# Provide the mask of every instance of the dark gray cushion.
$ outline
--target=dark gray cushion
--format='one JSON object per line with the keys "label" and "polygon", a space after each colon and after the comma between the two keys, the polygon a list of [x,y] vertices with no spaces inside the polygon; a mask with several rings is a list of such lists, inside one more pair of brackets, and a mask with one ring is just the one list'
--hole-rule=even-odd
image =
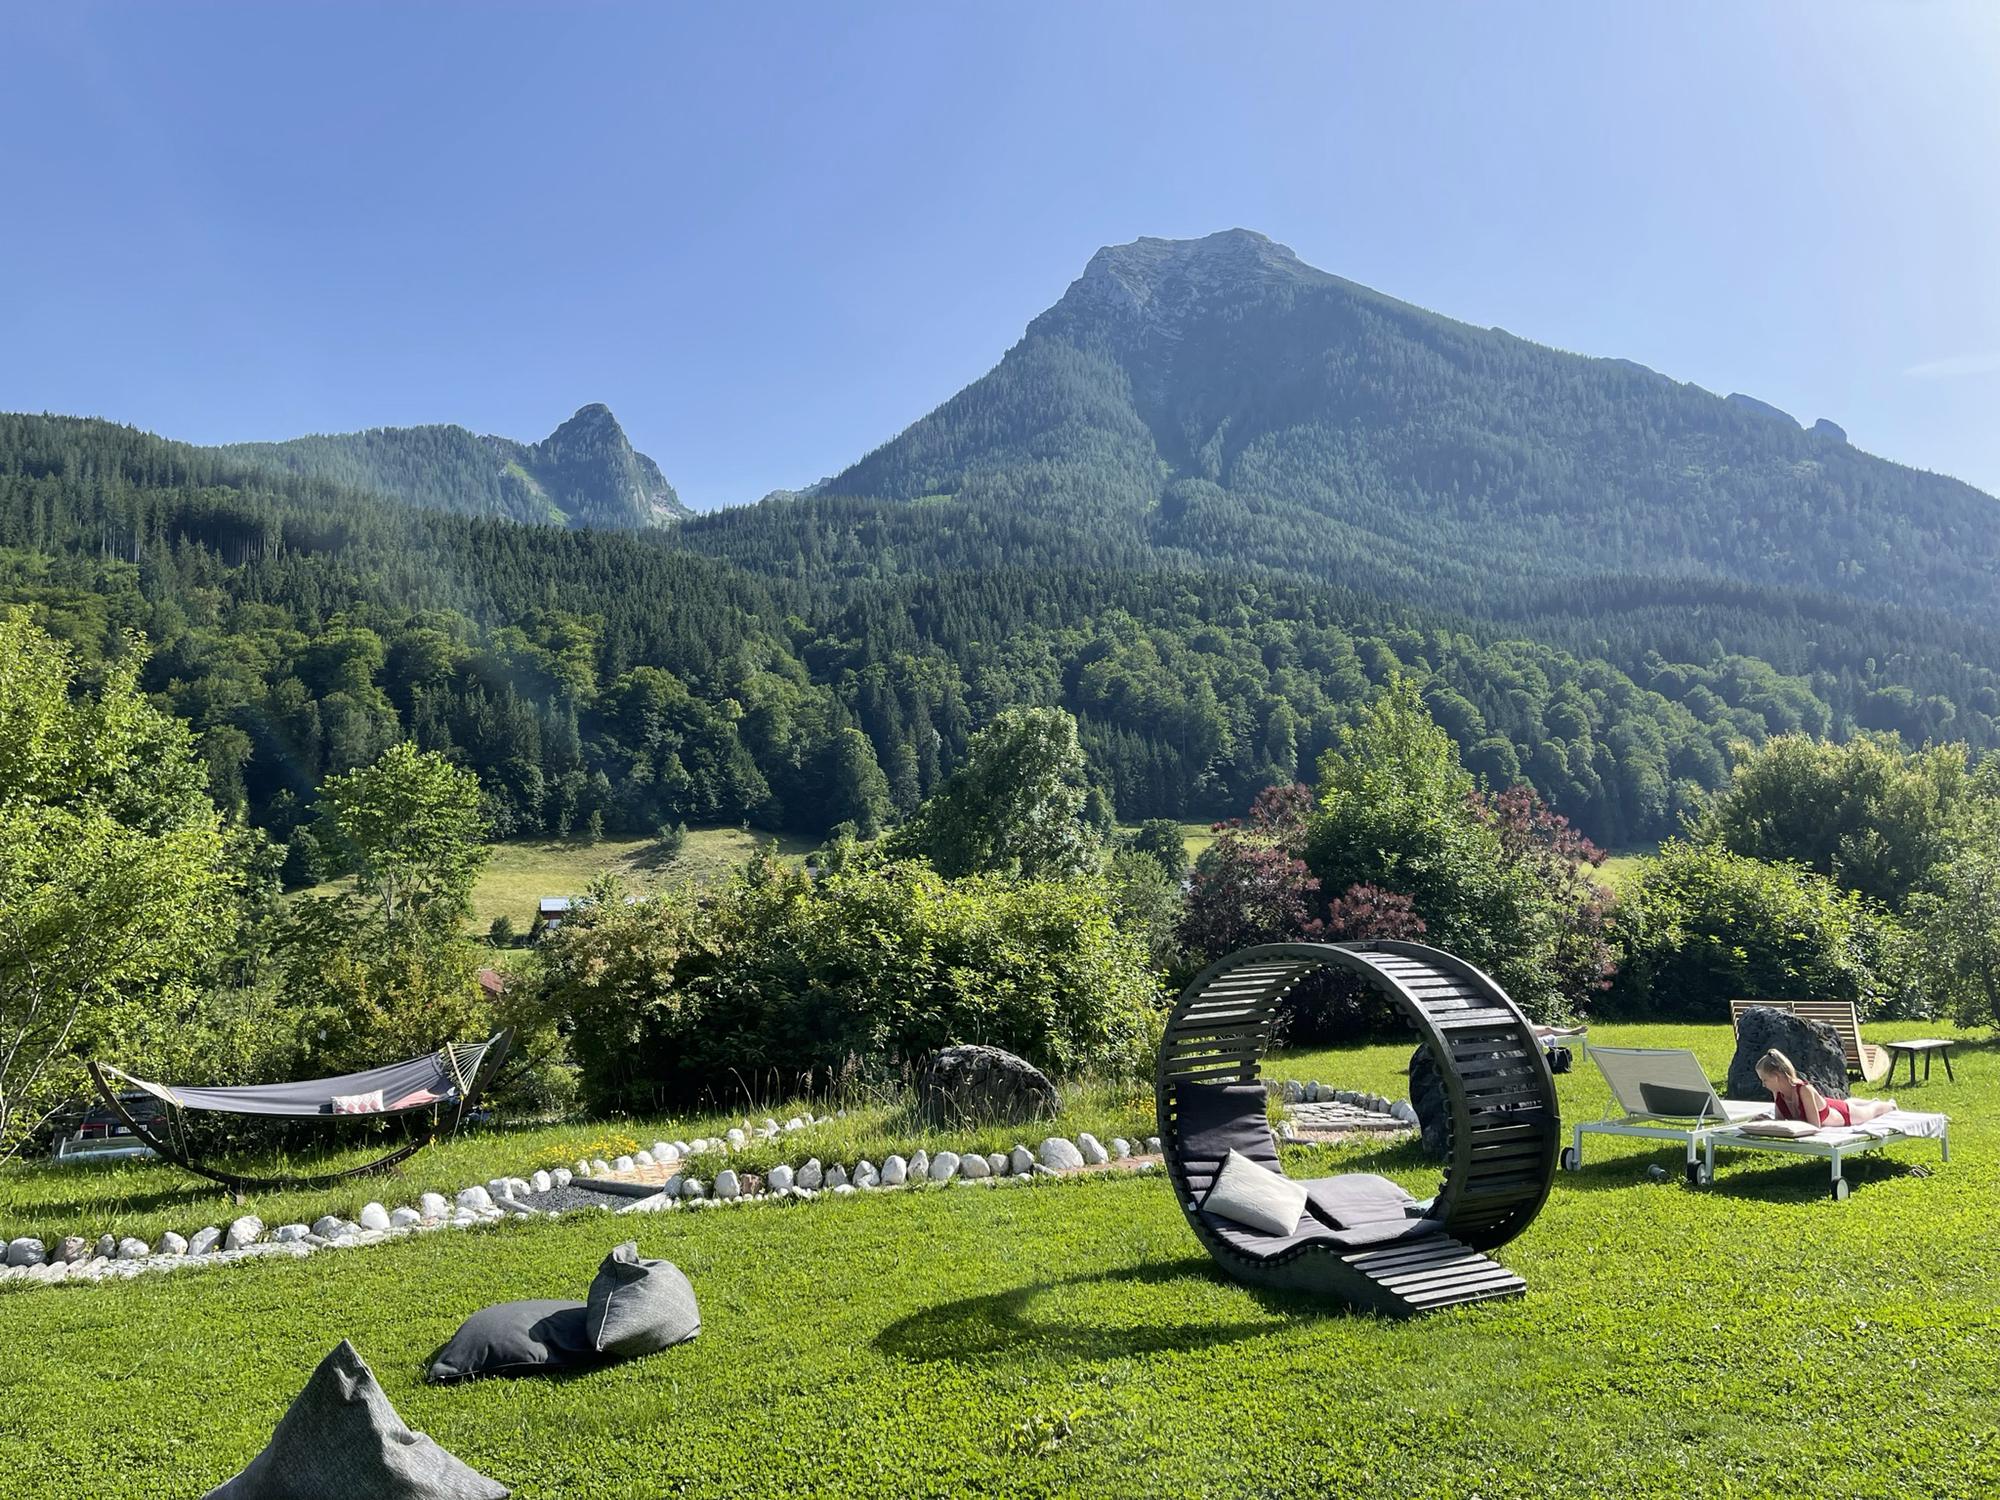
{"label": "dark gray cushion", "polygon": [[1267,1091],[1258,1084],[1219,1085],[1182,1082],[1176,1089],[1176,1115],[1182,1160],[1216,1164],[1204,1169],[1211,1174],[1233,1149],[1262,1166],[1278,1170],[1279,1158],[1267,1119]]}
{"label": "dark gray cushion", "polygon": [[585,1328],[585,1305],[573,1301],[532,1300],[501,1303],[472,1314],[433,1359],[427,1378],[435,1384],[482,1376],[544,1373],[596,1362]]}
{"label": "dark gray cushion", "polygon": [[1307,1182],[1309,1209],[1323,1221],[1336,1229],[1350,1229],[1379,1220],[1412,1218],[1410,1211],[1415,1205],[1415,1199],[1397,1183],[1375,1174],[1351,1173]]}
{"label": "dark gray cushion", "polygon": [[507,1500],[508,1488],[481,1475],[402,1422],[357,1352],[344,1339],[320,1364],[278,1424],[268,1445],[239,1475],[209,1493],[204,1500],[323,1500],[336,1496],[389,1500]]}
{"label": "dark gray cushion", "polygon": [[648,1354],[692,1338],[700,1331],[700,1316],[693,1290],[686,1276],[671,1262],[640,1257],[634,1241],[617,1246],[604,1260],[588,1291],[586,1347],[604,1357],[622,1359]]}

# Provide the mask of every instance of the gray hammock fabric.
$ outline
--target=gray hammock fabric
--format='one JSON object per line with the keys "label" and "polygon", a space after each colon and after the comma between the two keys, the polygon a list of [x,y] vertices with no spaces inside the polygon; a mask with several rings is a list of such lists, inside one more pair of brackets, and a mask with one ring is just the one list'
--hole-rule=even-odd
{"label": "gray hammock fabric", "polygon": [[383,1109],[366,1111],[371,1115],[397,1115],[423,1109],[463,1096],[493,1041],[448,1046],[424,1057],[336,1077],[276,1084],[211,1087],[158,1084],[106,1067],[108,1071],[176,1108],[265,1117],[316,1118],[333,1116],[335,1096],[365,1095],[381,1091]]}

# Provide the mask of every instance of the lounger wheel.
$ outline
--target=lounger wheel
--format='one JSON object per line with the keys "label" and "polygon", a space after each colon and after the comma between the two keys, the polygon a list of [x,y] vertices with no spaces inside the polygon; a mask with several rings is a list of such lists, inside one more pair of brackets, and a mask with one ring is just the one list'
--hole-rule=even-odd
{"label": "lounger wheel", "polygon": [[1835,1201],[1840,1202],[1846,1201],[1849,1195],[1849,1185],[1845,1177],[1833,1179],[1831,1186],[1831,1196]]}
{"label": "lounger wheel", "polygon": [[1686,1164],[1685,1173],[1688,1186],[1695,1188],[1706,1188],[1712,1179],[1710,1169],[1705,1162],[1693,1161]]}
{"label": "lounger wheel", "polygon": [[1559,1164],[1562,1170],[1570,1172],[1580,1171],[1581,1167],[1580,1155],[1576,1146],[1567,1146],[1562,1148],[1559,1157]]}

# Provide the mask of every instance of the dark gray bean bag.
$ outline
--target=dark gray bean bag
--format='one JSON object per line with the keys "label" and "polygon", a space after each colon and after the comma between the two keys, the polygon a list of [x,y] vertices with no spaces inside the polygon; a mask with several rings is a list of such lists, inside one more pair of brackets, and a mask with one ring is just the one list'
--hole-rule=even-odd
{"label": "dark gray bean bag", "polygon": [[687,1277],[671,1262],[640,1257],[634,1241],[617,1246],[604,1260],[589,1289],[587,1307],[587,1341],[589,1349],[605,1359],[626,1359],[655,1352],[695,1337],[701,1329],[698,1305]]}
{"label": "dark gray bean bag", "polygon": [[510,1489],[481,1475],[402,1422],[359,1354],[344,1339],[318,1366],[275,1429],[269,1444],[239,1475],[208,1493],[204,1500],[325,1500],[336,1496],[372,1500],[506,1500]]}
{"label": "dark gray bean bag", "polygon": [[526,1300],[496,1304],[469,1316],[447,1344],[433,1358],[426,1377],[431,1383],[447,1383],[485,1376],[539,1374],[599,1363],[587,1334],[585,1304],[560,1300]]}

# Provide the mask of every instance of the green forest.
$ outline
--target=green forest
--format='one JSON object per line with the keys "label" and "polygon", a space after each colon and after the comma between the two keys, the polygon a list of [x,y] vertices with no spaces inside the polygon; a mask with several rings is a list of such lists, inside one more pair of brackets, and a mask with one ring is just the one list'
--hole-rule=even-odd
{"label": "green forest", "polygon": [[[1707,638],[1660,592],[1626,591],[1626,625],[1562,626],[1548,593],[1520,601],[1521,625],[1440,614],[1237,565],[1194,572],[1082,546],[1015,547],[1005,528],[954,535],[964,566],[934,572],[879,548],[869,569],[818,568],[798,538],[839,502],[803,499],[697,520],[664,535],[562,528],[435,513],[100,421],[0,417],[0,601],[23,603],[90,663],[120,651],[127,629],[148,641],[142,684],[194,730],[217,804],[288,841],[308,825],[321,779],[368,764],[399,738],[445,752],[478,774],[495,835],[603,829],[647,834],[663,824],[745,820],[815,836],[842,822],[882,827],[911,811],[957,763],[973,730],[1009,706],[1061,706],[1076,715],[1104,805],[1121,818],[1226,816],[1264,787],[1298,781],[1393,672],[1408,673],[1475,771],[1497,787],[1523,779],[1602,844],[1658,840],[1727,772],[1729,745],[1794,730],[1837,736],[1865,726],[1993,744],[1996,678],[1971,662],[1978,632],[1960,625],[1890,650],[1871,606],[1819,599],[1788,605],[1715,584]],[[870,546],[858,506],[845,544]],[[1650,644],[1678,630],[1675,658]],[[1795,620],[1816,609],[1817,641]]]}

